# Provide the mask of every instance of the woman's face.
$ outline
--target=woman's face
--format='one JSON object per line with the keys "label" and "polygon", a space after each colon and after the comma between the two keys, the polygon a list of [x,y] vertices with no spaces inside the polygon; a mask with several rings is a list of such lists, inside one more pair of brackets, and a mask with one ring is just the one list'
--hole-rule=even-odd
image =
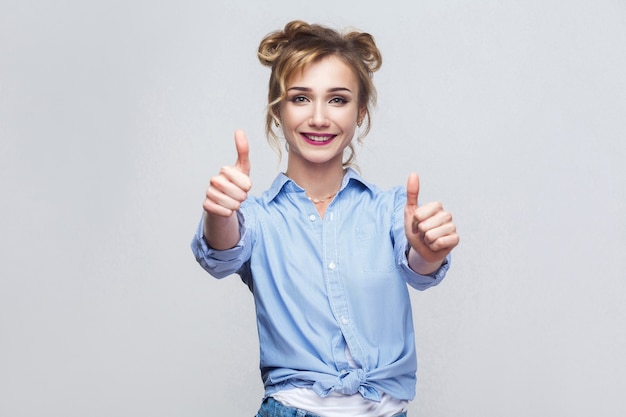
{"label": "woman's face", "polygon": [[306,67],[303,72],[293,73],[287,84],[287,97],[280,105],[280,116],[283,133],[288,144],[290,164],[297,163],[314,163],[318,164],[333,163],[342,163],[344,149],[349,145],[355,133],[357,120],[359,116],[358,99],[358,81],[352,69],[336,56],[330,56]]}

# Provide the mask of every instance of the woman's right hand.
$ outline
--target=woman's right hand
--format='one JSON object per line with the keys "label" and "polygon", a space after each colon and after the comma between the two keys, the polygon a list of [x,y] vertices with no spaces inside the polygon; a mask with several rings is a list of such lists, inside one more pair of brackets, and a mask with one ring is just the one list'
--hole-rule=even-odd
{"label": "woman's right hand", "polygon": [[207,214],[224,217],[229,217],[240,207],[241,203],[245,200],[252,185],[249,175],[250,174],[249,147],[245,133],[241,129],[235,132],[235,144],[237,152],[237,160],[234,166],[226,166],[222,167],[218,175],[211,178],[209,187],[206,191],[206,196],[203,205],[203,207]]}

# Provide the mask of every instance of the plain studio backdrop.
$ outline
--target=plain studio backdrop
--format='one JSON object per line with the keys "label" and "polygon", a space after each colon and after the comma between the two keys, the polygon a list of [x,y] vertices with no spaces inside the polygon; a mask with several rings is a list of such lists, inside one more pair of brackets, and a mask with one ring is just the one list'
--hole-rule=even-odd
{"label": "plain studio backdrop", "polygon": [[262,398],[253,298],[236,276],[215,281],[195,263],[189,245],[202,211],[201,202],[210,177],[236,160],[232,131],[243,127],[250,138],[253,193],[260,194],[282,167],[262,134],[269,70],[258,63],[255,52],[261,37],[296,18],[340,28],[351,26],[373,33],[383,54],[383,68],[374,76],[380,94],[372,131],[357,155],[363,176],[385,188],[404,184],[411,170],[421,174],[421,202],[440,200],[454,215],[461,237],[449,275],[442,285],[425,292],[412,291],[419,365],[417,396],[408,409],[411,416],[625,416],[626,404],[626,3],[620,0],[420,1],[407,2],[325,1],[39,1],[3,0],[0,15],[0,409],[1,416],[253,416]]}

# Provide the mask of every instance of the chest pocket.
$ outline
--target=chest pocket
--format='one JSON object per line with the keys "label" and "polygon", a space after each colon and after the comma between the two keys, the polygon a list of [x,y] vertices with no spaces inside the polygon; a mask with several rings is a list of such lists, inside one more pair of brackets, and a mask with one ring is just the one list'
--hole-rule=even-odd
{"label": "chest pocket", "polygon": [[[387,273],[392,272],[396,269],[394,251],[388,230],[381,230],[375,221],[370,223],[359,224],[355,229],[355,235],[356,249],[359,251],[358,258],[362,260],[362,267],[365,272],[372,272]],[[391,278],[392,274],[380,276],[383,278],[387,277]]]}

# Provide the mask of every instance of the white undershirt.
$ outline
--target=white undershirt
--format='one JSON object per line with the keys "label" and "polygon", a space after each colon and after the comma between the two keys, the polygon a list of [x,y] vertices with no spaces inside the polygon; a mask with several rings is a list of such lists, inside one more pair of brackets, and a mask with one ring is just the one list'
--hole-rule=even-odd
{"label": "white undershirt", "polygon": [[294,389],[282,390],[272,395],[273,398],[282,404],[289,407],[299,408],[324,417],[344,417],[349,416],[372,417],[391,417],[406,411],[407,401],[398,400],[384,393],[382,394],[380,403],[366,399],[359,394],[348,395],[332,392],[327,397],[321,397],[311,389],[307,388],[292,388]]}
{"label": "white undershirt", "polygon": [[[305,410],[323,417],[344,417],[348,416],[375,417],[392,417],[405,411],[409,401],[396,399],[382,392],[380,403],[365,398],[359,394],[350,395],[346,395],[335,392],[331,392],[328,396],[322,397],[309,388],[293,388],[280,391],[271,395],[275,400],[286,406]],[[346,345],[345,354],[352,369],[357,367],[350,352]]]}

